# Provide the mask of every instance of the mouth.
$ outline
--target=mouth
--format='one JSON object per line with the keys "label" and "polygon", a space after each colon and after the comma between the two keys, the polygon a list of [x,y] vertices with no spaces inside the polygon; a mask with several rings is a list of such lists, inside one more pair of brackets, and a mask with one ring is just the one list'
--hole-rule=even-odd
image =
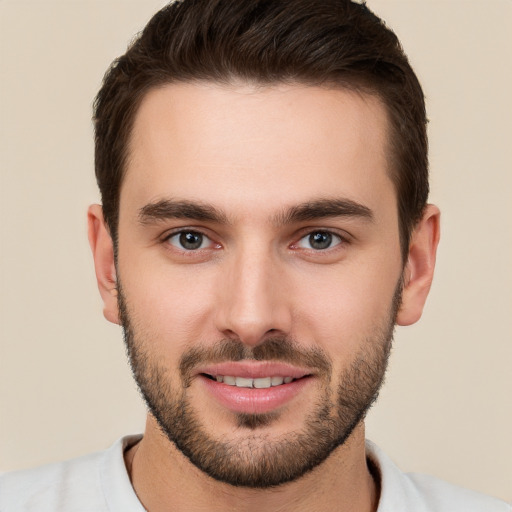
{"label": "mouth", "polygon": [[290,403],[297,397],[301,396],[313,381],[315,376],[313,372],[283,363],[274,362],[241,361],[237,362],[215,364],[199,369],[195,374],[198,380],[211,397],[224,408],[238,413],[259,414],[274,411]]}
{"label": "mouth", "polygon": [[[219,375],[211,375],[204,373],[202,375],[205,377],[220,383],[223,383],[230,386],[235,386],[241,388],[268,389],[268,388],[280,386],[284,384],[288,384],[299,379],[289,376],[272,376],[254,378],[237,376]],[[308,375],[304,375],[301,379],[310,376]]]}

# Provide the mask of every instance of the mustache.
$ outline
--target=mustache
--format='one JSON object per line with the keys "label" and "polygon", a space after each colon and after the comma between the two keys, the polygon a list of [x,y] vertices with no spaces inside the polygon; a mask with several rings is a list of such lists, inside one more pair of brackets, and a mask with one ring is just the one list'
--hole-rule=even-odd
{"label": "mustache", "polygon": [[313,369],[322,374],[330,374],[332,366],[330,359],[319,347],[309,348],[302,347],[292,339],[285,337],[270,337],[260,344],[253,347],[248,346],[236,339],[225,339],[212,346],[207,347],[203,346],[192,348],[185,352],[180,359],[179,371],[184,382],[189,382],[193,371],[197,366],[206,364],[228,362],[236,362],[245,360],[262,361],[276,361],[285,362],[297,366]]}

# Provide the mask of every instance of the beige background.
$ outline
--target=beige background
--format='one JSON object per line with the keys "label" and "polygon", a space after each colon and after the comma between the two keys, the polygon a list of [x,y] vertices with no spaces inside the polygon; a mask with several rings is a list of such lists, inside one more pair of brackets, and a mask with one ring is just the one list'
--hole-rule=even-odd
{"label": "beige background", "polygon": [[[125,361],[120,329],[103,320],[86,238],[85,207],[98,198],[93,175],[91,103],[106,67],[163,2],[154,0],[127,1],[99,0],[0,0],[0,163],[1,167],[0,418],[0,471],[26,467],[105,448],[120,436],[142,430],[144,413]],[[512,77],[512,1],[412,1],[371,0],[367,3],[397,31],[424,85],[429,108],[431,145],[432,199],[443,210],[443,234],[436,278],[423,320],[416,326],[399,330],[387,382],[380,400],[368,418],[369,437],[382,446],[404,470],[428,472],[459,484],[512,500],[512,409],[510,397],[512,393],[512,150]]]}

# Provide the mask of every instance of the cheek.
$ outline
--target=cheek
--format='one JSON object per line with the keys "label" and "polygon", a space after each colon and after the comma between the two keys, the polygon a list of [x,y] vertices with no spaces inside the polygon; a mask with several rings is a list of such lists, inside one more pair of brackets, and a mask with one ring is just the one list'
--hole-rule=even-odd
{"label": "cheek", "polygon": [[[295,292],[301,299],[296,310],[297,323],[302,325],[302,331],[308,331],[314,342],[322,346],[329,354],[342,353],[348,356],[355,354],[363,343],[389,327],[390,317],[395,290],[400,277],[400,265],[379,266],[379,271],[375,270],[375,266],[369,265],[356,269],[345,269],[339,272],[334,272],[329,276],[311,275],[301,281]],[[300,337],[300,328],[296,335]]]}
{"label": "cheek", "polygon": [[211,280],[196,271],[191,273],[186,270],[174,271],[169,267],[153,267],[146,265],[140,267],[140,271],[123,273],[121,266],[120,271],[124,295],[127,299],[129,312],[136,331],[145,333],[151,340],[151,350],[160,353],[181,352],[190,346],[190,342],[204,342],[206,337],[205,331],[208,325],[208,320],[211,316],[213,291]]}

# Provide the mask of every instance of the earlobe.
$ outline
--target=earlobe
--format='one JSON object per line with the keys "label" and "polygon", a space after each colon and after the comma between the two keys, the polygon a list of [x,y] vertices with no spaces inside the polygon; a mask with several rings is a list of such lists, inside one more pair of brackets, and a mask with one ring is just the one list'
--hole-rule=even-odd
{"label": "earlobe", "polygon": [[413,231],[409,247],[408,260],[404,270],[402,301],[397,317],[396,323],[403,326],[410,325],[418,321],[421,316],[432,282],[435,265],[437,248],[440,236],[440,211],[435,205],[427,205],[423,217]]}
{"label": "earlobe", "polygon": [[101,205],[95,204],[89,207],[88,212],[88,237],[93,256],[98,287],[104,304],[104,315],[106,319],[113,323],[120,324],[119,317],[117,297],[118,293],[117,286],[116,273],[113,242],[109,231],[104,219]]}

